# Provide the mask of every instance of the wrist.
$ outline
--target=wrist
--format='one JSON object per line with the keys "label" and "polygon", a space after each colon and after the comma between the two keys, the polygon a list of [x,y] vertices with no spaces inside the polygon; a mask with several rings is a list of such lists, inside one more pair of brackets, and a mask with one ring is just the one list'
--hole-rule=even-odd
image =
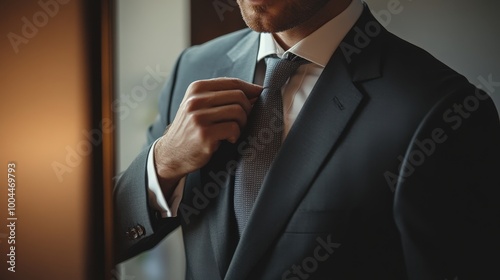
{"label": "wrist", "polygon": [[155,171],[163,194],[167,200],[171,197],[177,185],[182,178],[186,175],[181,170],[181,166],[175,163],[175,156],[167,154],[168,149],[165,149],[161,140],[156,143],[153,151],[154,157],[154,161]]}

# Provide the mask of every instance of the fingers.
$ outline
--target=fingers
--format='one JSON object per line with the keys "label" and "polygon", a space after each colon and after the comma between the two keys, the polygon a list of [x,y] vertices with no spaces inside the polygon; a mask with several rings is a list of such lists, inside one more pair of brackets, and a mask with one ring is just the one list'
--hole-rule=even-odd
{"label": "fingers", "polygon": [[192,96],[188,98],[186,102],[186,106],[188,111],[194,111],[203,109],[229,105],[234,104],[238,105],[248,114],[250,113],[252,106],[251,100],[247,99],[246,95],[240,90],[224,90],[226,91],[210,92],[197,94]]}
{"label": "fingers", "polygon": [[193,114],[193,121],[200,125],[204,126],[226,122],[236,122],[241,130],[244,128],[247,122],[247,117],[248,113],[238,104],[229,104],[231,105],[220,106],[198,111]]}
{"label": "fingers", "polygon": [[246,82],[242,80],[234,78],[214,78],[216,79],[202,80],[194,82],[189,86],[188,90],[189,92],[198,93],[218,91],[233,90],[241,90],[249,100],[259,96],[262,91],[262,87],[261,86]]}
{"label": "fingers", "polygon": [[232,143],[236,143],[242,130],[245,126],[253,104],[262,92],[262,87],[235,78],[220,78],[208,80],[202,80],[194,82],[190,85],[171,125],[155,146],[155,164],[158,177],[162,183],[162,188],[175,185],[179,178],[205,165],[219,146],[222,140],[226,140]]}

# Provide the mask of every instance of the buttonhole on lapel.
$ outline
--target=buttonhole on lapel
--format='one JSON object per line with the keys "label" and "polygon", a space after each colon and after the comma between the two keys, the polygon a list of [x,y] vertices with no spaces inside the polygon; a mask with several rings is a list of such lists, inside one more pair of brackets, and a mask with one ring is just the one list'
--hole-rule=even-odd
{"label": "buttonhole on lapel", "polygon": [[340,110],[344,110],[345,108],[343,104],[342,104],[337,96],[336,95],[333,99],[333,100],[337,106]]}

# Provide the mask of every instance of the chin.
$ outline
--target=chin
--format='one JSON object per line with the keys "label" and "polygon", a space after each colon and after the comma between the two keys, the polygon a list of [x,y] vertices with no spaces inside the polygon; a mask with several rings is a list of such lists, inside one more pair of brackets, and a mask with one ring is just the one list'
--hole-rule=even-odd
{"label": "chin", "polygon": [[247,11],[242,13],[244,21],[245,21],[248,27],[257,32],[270,33],[274,33],[284,31],[292,27],[289,23],[290,19],[279,15],[275,15],[267,11],[260,11],[254,10],[250,12]]}
{"label": "chin", "polygon": [[250,19],[244,18],[245,21],[248,27],[257,32],[266,33],[276,33],[285,31],[290,29],[294,27],[295,25],[288,22],[267,19],[264,17],[257,17],[259,18],[254,18]]}

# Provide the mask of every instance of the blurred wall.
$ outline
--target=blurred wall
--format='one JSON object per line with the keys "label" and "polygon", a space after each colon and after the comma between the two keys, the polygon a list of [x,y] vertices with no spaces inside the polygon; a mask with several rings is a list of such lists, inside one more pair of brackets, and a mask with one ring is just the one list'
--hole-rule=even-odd
{"label": "blurred wall", "polygon": [[[117,0],[116,40],[117,44],[116,69],[116,97],[114,109],[117,119],[118,160],[117,173],[125,170],[132,161],[143,148],[146,143],[146,135],[147,127],[153,122],[157,112],[157,106],[158,95],[169,75],[172,67],[181,51],[189,45],[189,1],[183,0]],[[126,262],[120,266],[121,279],[183,279],[184,271],[184,251],[180,229],[173,233],[154,249]]]}
{"label": "blurred wall", "polygon": [[172,67],[181,51],[189,45],[189,35],[188,2],[181,0],[146,0],[142,1],[130,0],[117,0],[116,48],[116,99],[113,107],[117,117],[118,126],[118,171],[124,171],[136,156],[135,152],[141,150],[145,144],[145,125],[151,124],[157,113],[157,101],[158,95],[169,75]]}
{"label": "blurred wall", "polygon": [[[0,5],[0,134],[0,279],[10,280],[15,279],[86,279],[88,250],[93,245],[88,243],[88,216],[91,173],[90,164],[90,153],[92,148],[84,134],[90,127],[88,64],[84,29],[83,0],[33,1],[1,0]],[[7,168],[9,163],[15,163],[15,210],[13,216],[8,216]],[[8,271],[7,254],[11,254],[11,246],[15,246],[15,272]],[[15,232],[11,231],[6,225],[15,221]],[[9,240],[13,233],[15,237],[15,244],[8,244]],[[14,221],[8,221],[7,217],[18,218]]]}

